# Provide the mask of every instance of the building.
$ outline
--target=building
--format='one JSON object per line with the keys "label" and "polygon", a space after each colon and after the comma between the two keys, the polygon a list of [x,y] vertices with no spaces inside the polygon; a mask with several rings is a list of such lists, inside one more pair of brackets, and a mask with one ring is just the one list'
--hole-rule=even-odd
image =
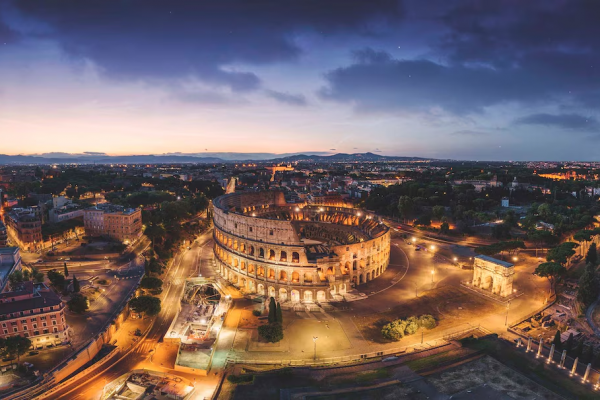
{"label": "building", "polygon": [[511,206],[508,204],[510,204],[509,199],[508,197],[503,197],[501,200],[501,206],[503,207],[507,207]]}
{"label": "building", "polygon": [[514,264],[510,263],[487,256],[483,255],[474,256],[474,269],[472,285],[476,288],[489,292],[494,295],[504,298],[513,295]]}
{"label": "building", "polygon": [[126,243],[132,242],[142,235],[142,222],[141,209],[138,208],[134,209],[105,203],[99,204],[92,208],[84,210],[84,224],[86,235],[93,236],[105,236]]}
{"label": "building", "polygon": [[8,277],[15,271],[22,269],[20,252],[18,247],[0,247],[0,293],[7,289]]}
{"label": "building", "polygon": [[0,338],[4,338],[17,335],[29,338],[35,348],[40,349],[70,342],[69,328],[66,322],[64,312],[65,305],[57,295],[44,284],[27,281],[22,283],[16,290],[0,294]]}
{"label": "building", "polygon": [[7,247],[8,243],[8,239],[7,230],[5,225],[0,219],[0,248]]}
{"label": "building", "polygon": [[41,247],[42,243],[42,232],[41,228],[42,224],[41,215],[41,210],[36,206],[28,208],[18,208],[11,211],[6,215],[5,220],[8,233],[18,246],[27,251],[34,251]]}
{"label": "building", "polygon": [[356,209],[338,206],[286,203],[284,193],[280,191],[261,192],[243,192],[220,196],[214,200],[214,252],[218,269],[222,276],[245,292],[274,297],[281,302],[308,303],[332,300],[342,300],[350,287],[365,283],[381,275],[388,266],[390,251],[390,229]]}
{"label": "building", "polygon": [[70,200],[62,196],[57,196],[52,199],[53,204],[53,208],[49,212],[49,221],[53,224],[77,218],[82,218],[84,213],[83,212],[83,208],[79,205],[74,203]]}

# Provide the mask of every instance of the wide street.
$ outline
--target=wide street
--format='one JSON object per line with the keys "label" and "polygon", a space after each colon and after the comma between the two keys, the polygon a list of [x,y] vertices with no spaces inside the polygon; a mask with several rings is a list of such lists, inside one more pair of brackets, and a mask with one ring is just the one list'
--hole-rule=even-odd
{"label": "wide street", "polygon": [[[151,354],[162,339],[178,311],[180,304],[180,299],[186,278],[198,274],[205,276],[210,276],[212,269],[208,267],[208,260],[212,253],[212,229],[200,236],[191,246],[191,250],[185,250],[176,256],[165,275],[162,308],[147,335],[135,347],[131,353],[118,355],[118,361],[103,371],[74,383],[67,388],[56,393],[54,399],[98,399],[105,384],[130,371],[137,368],[150,368],[161,371],[161,366],[154,366],[148,361]],[[194,380],[194,375],[176,373]]]}

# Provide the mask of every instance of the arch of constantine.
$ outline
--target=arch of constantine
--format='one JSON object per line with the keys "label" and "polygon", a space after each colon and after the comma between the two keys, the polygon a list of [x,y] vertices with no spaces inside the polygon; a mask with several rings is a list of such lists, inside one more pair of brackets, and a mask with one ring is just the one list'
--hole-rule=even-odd
{"label": "arch of constantine", "polygon": [[514,265],[494,258],[483,255],[479,255],[474,258],[474,263],[473,286],[480,289],[489,291],[493,294],[502,297],[507,297],[513,294]]}
{"label": "arch of constantine", "polygon": [[315,302],[341,299],[351,287],[365,283],[381,275],[388,266],[390,251],[390,229],[356,209],[335,205],[287,204],[281,191],[227,193],[214,200],[214,254],[218,269],[222,276],[245,292],[274,297],[282,302]]}

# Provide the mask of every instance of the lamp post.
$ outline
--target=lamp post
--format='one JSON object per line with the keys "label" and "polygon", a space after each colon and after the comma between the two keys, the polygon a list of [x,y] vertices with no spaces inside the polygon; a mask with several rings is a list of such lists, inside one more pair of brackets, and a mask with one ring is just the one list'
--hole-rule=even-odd
{"label": "lamp post", "polygon": [[434,276],[435,272],[433,268],[431,271],[431,281],[433,285],[434,282]]}
{"label": "lamp post", "polygon": [[510,307],[510,301],[508,301],[506,308],[505,327],[506,325],[507,327],[508,315]]}
{"label": "lamp post", "polygon": [[314,349],[314,361],[316,361],[316,345],[318,337],[314,336],[313,335]]}

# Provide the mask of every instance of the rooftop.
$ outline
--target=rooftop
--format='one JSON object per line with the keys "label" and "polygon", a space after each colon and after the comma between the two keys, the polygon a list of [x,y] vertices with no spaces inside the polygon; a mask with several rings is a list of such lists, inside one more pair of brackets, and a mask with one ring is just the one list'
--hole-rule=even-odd
{"label": "rooftop", "polygon": [[500,260],[484,255],[479,255],[475,256],[475,259],[479,259],[492,263],[508,268],[514,267],[514,264]]}

